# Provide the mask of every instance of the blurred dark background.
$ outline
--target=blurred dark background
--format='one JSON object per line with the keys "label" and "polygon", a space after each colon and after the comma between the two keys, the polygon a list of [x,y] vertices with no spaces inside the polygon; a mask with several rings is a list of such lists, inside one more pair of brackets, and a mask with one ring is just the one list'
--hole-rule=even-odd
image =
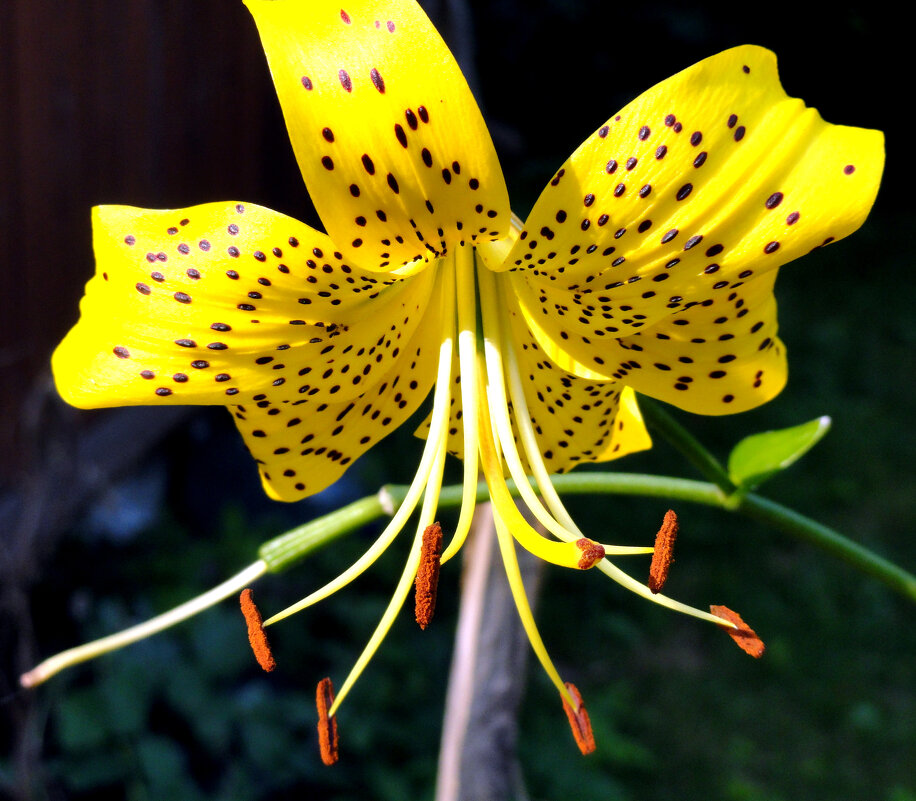
{"label": "blurred dark background", "polygon": [[[261,540],[393,481],[408,480],[418,443],[404,427],[323,496],[290,506],[266,501],[228,415],[221,409],[76,412],[57,400],[47,367],[50,351],[76,319],[83,284],[93,273],[88,210],[101,202],[164,208],[227,199],[257,202],[317,224],[291,153],[253,22],[235,0],[2,1],[0,12],[0,664],[0,795],[20,799],[431,799],[457,596],[458,569],[445,571],[436,624],[422,635],[404,615],[340,714],[345,737],[343,770],[325,770],[314,753],[313,686],[326,673],[342,679],[386,604],[404,555],[397,547],[369,574],[338,597],[274,630],[281,671],[268,679],[254,668],[231,602],[164,635],[65,674],[31,694],[16,693],[17,674],[47,655],[156,614],[248,565]],[[502,160],[515,210],[524,216],[553,170],[605,118],[649,86],[691,63],[735,44],[758,43],[778,52],[784,86],[834,122],[884,129],[888,139],[888,167],[876,207],[863,231],[784,270],[777,291],[792,373],[787,390],[767,407],[731,418],[678,417],[721,457],[745,434],[831,414],[834,430],[812,454],[765,488],[768,495],[832,526],[913,570],[915,380],[912,253],[904,234],[915,218],[908,109],[913,61],[900,24],[881,3],[767,6],[706,3],[610,3],[600,0],[425,2],[472,79]],[[728,801],[916,800],[913,606],[867,578],[804,545],[724,513],[684,506],[682,541],[669,593],[693,604],[726,603],[740,610],[769,643],[767,658],[753,663],[714,630],[644,604],[594,575],[547,571],[538,616],[553,657],[587,697],[600,751],[584,761],[575,751],[549,682],[533,669],[522,710],[522,764],[532,799],[704,799]],[[571,505],[582,526],[637,541],[652,535],[664,503],[594,498]],[[359,535],[257,589],[267,610],[292,602],[340,570],[365,546]],[[625,460],[620,469],[693,476],[679,456],[661,442],[652,452]]]}

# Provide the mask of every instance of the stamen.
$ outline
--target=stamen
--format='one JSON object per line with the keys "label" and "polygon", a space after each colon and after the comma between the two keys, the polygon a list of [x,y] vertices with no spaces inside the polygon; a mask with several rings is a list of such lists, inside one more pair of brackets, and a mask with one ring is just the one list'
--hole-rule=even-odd
{"label": "stamen", "polygon": [[575,710],[566,698],[561,696],[564,710],[566,714],[575,740],[582,754],[587,755],[595,751],[596,745],[589,718],[580,693],[574,684],[566,681],[565,685],[577,706]]}
{"label": "stamen", "polygon": [[247,625],[249,642],[256,659],[261,668],[267,672],[272,672],[276,667],[276,663],[263,627],[262,617],[253,600],[251,588],[247,588],[240,594],[240,606]]}
{"label": "stamen", "polygon": [[662,525],[657,534],[655,542],[655,548],[650,568],[648,587],[654,595],[660,592],[667,580],[670,567],[674,560],[673,555],[673,549],[679,529],[678,518],[673,510],[667,510]]}
{"label": "stamen", "polygon": [[425,630],[433,616],[435,609],[439,576],[443,537],[440,525],[437,521],[434,525],[427,526],[423,534],[420,562],[415,581],[415,614],[416,620],[420,627]]}
{"label": "stamen", "polygon": [[758,636],[743,620],[737,613],[727,607],[713,604],[710,608],[711,613],[729,623],[734,627],[722,626],[740,648],[751,656],[758,659],[764,654],[765,646],[763,642]]}
{"label": "stamen", "polygon": [[319,739],[319,745],[322,762],[329,766],[335,764],[339,757],[339,736],[336,716],[329,715],[328,711],[334,702],[334,689],[330,678],[326,677],[318,683],[316,691],[316,704],[319,718],[317,727]]}
{"label": "stamen", "polygon": [[576,541],[576,545],[580,549],[581,555],[578,564],[579,569],[585,570],[590,568],[605,557],[606,551],[602,545],[584,537]]}

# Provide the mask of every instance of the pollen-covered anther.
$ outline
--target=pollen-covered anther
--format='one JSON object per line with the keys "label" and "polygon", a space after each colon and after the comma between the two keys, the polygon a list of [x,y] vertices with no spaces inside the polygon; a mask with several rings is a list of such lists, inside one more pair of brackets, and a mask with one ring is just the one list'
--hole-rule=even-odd
{"label": "pollen-covered anther", "polygon": [[650,567],[648,586],[653,594],[660,592],[667,580],[670,567],[674,560],[673,550],[679,528],[677,514],[672,510],[668,510],[665,515],[661,526],[656,536],[652,561]]}
{"label": "pollen-covered anther", "polygon": [[267,672],[273,671],[276,667],[276,663],[263,627],[262,617],[253,600],[251,589],[244,589],[240,596],[240,606],[247,625],[249,642],[256,659],[263,670]]}
{"label": "pollen-covered anther", "polygon": [[334,703],[334,689],[331,679],[327,677],[318,682],[316,693],[316,704],[319,718],[317,727],[318,731],[320,755],[323,763],[329,766],[335,764],[339,757],[339,737],[336,716],[329,716],[328,711]]}
{"label": "pollen-covered anther", "polygon": [[755,632],[749,627],[737,613],[727,607],[719,605],[710,605],[710,613],[732,624],[737,628],[721,626],[743,651],[755,658],[760,658],[765,650],[765,645]]}
{"label": "pollen-covered anther", "polygon": [[598,562],[605,557],[606,553],[605,549],[602,545],[584,537],[576,541],[576,545],[580,551],[580,557],[577,565],[579,569],[585,570],[591,568]]}
{"label": "pollen-covered anther", "polygon": [[420,628],[425,630],[433,616],[436,604],[443,536],[440,524],[436,522],[425,529],[422,539],[420,562],[415,580],[415,617]]}
{"label": "pollen-covered anther", "polygon": [[563,707],[568,719],[573,736],[582,754],[587,755],[595,751],[596,745],[589,717],[580,693],[574,684],[570,682],[564,682],[565,686],[576,703],[577,708],[573,708],[564,696],[562,699]]}

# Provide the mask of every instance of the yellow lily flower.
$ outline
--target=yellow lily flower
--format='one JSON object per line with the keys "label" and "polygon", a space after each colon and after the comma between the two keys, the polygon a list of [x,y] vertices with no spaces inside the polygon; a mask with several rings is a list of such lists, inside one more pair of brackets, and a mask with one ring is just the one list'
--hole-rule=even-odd
{"label": "yellow lily flower", "polygon": [[[581,698],[561,681],[537,633],[518,570],[513,541],[553,564],[583,569],[595,566],[644,598],[735,630],[744,625],[655,594],[605,558],[654,550],[603,545],[583,535],[565,510],[548,477],[582,463],[607,461],[651,446],[636,403],[636,390],[701,415],[749,410],[776,396],[786,382],[786,350],[778,338],[773,287],[780,265],[858,229],[875,199],[884,162],[881,132],[831,125],[781,89],[773,53],[755,46],[741,46],[704,60],[656,86],[601,124],[551,178],[524,224],[511,213],[504,179],[486,126],[457,64],[429,20],[413,0],[347,0],[245,0],[258,26],[298,163],[327,233],[250,202],[211,203],[175,211],[103,206],[92,213],[97,272],[87,285],[80,320],[53,355],[53,370],[62,397],[81,409],[134,404],[227,404],[273,499],[295,501],[329,487],[362,454],[411,417],[432,391],[432,410],[419,432],[426,440],[416,477],[391,522],[361,559],[324,588],[266,622],[270,624],[335,592],[369,567],[421,506],[413,547],[389,609],[337,697],[321,692],[330,719],[387,632],[424,559],[423,535],[434,523],[446,452],[464,459],[464,502],[442,562],[459,550],[470,526],[479,469],[486,477],[510,587],[535,651],[573,716],[582,711]],[[536,531],[517,510],[506,485],[507,473],[516,481],[524,502],[551,538]]]}

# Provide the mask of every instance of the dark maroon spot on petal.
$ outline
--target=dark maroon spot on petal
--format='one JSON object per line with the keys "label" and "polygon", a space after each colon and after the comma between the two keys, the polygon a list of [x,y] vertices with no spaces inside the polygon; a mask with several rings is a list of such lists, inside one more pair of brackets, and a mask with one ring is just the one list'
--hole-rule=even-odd
{"label": "dark maroon spot on petal", "polygon": [[844,167],[843,171],[845,175],[850,175],[854,173],[856,169],[854,165],[850,164]]}
{"label": "dark maroon spot on petal", "polygon": [[183,373],[179,372],[172,375],[173,380],[179,383],[184,383],[188,381],[188,375]]}
{"label": "dark maroon spot on petal", "polygon": [[301,76],[301,82],[304,88],[309,91],[313,89],[313,84],[308,76]]}
{"label": "dark maroon spot on petal", "polygon": [[239,232],[239,227],[235,223],[228,225],[227,230],[230,235],[237,235]]}
{"label": "dark maroon spot on petal", "polygon": [[666,244],[673,240],[679,233],[679,229],[671,229],[665,233],[661,240],[661,244]]}
{"label": "dark maroon spot on petal", "polygon": [[583,202],[586,207],[590,207],[594,203],[595,197],[593,193],[589,193],[585,195]]}
{"label": "dark maroon spot on petal", "polygon": [[211,350],[224,350],[229,349],[227,345],[221,342],[208,343],[207,348]]}
{"label": "dark maroon spot on petal", "polygon": [[783,192],[775,192],[769,196],[765,202],[766,209],[773,209],[777,207],[782,201],[784,197]]}
{"label": "dark maroon spot on petal", "polygon": [[151,273],[151,278],[156,281],[162,283],[165,279],[164,275],[160,272],[156,271]]}
{"label": "dark maroon spot on petal", "polygon": [[676,195],[676,201],[682,201],[688,197],[692,191],[693,187],[692,183],[687,183],[679,189]]}
{"label": "dark maroon spot on petal", "polygon": [[598,137],[604,138],[608,135],[609,131],[609,126],[605,125],[600,128],[598,132]]}
{"label": "dark maroon spot on petal", "polygon": [[781,244],[777,241],[770,241],[764,248],[764,252],[767,254],[771,254],[778,250]]}
{"label": "dark maroon spot on petal", "polygon": [[442,178],[446,184],[450,184],[452,179],[451,171],[447,168],[442,169]]}
{"label": "dark maroon spot on petal", "polygon": [[350,77],[346,71],[341,68],[338,73],[339,80],[343,88],[348,92],[352,92],[352,81]]}
{"label": "dark maroon spot on petal", "polygon": [[731,129],[736,125],[738,118],[737,114],[731,114],[727,121],[727,127]]}
{"label": "dark maroon spot on petal", "polygon": [[640,129],[638,133],[638,137],[641,141],[645,141],[649,136],[651,132],[649,127],[644,125]]}
{"label": "dark maroon spot on petal", "polygon": [[136,243],[136,239],[133,235],[129,235],[124,238],[125,245],[126,244],[132,246]]}
{"label": "dark maroon spot on petal", "polygon": [[651,192],[651,185],[647,184],[640,189],[638,194],[642,198],[646,198]]}
{"label": "dark maroon spot on petal", "polygon": [[751,70],[749,66],[748,65],[744,65],[743,64],[742,69],[745,74],[749,74]]}
{"label": "dark maroon spot on petal", "polygon": [[182,347],[188,348],[192,348],[196,347],[196,342],[192,339],[177,339],[174,343]]}
{"label": "dark maroon spot on petal", "polygon": [[625,192],[626,188],[625,184],[619,183],[615,188],[613,193],[615,197],[619,197]]}
{"label": "dark maroon spot on petal", "polygon": [[674,125],[676,121],[676,117],[672,114],[668,114],[665,118],[664,122],[665,126],[670,127]]}
{"label": "dark maroon spot on petal", "polygon": [[233,270],[228,270],[227,269],[226,274],[230,279],[234,280],[238,280],[239,278],[239,274],[237,271]]}
{"label": "dark maroon spot on petal", "polygon": [[708,257],[713,257],[721,253],[724,249],[723,245],[720,244],[716,244],[707,249],[705,255]]}
{"label": "dark maroon spot on petal", "polygon": [[291,235],[288,240],[289,245],[293,247],[298,247],[299,243],[299,241],[296,237],[292,236]]}
{"label": "dark maroon spot on petal", "polygon": [[155,390],[155,394],[161,397],[168,396],[172,394],[172,390],[168,388],[164,387],[160,387]]}
{"label": "dark maroon spot on petal", "polygon": [[421,152],[421,156],[424,163],[427,167],[432,167],[432,157],[430,151],[424,147]]}
{"label": "dark maroon spot on petal", "polygon": [[616,160],[612,159],[606,163],[605,170],[607,174],[613,174],[618,169],[618,164]]}
{"label": "dark maroon spot on petal", "polygon": [[430,116],[428,111],[425,106],[420,105],[418,108],[417,112],[421,120],[425,123],[429,123]]}
{"label": "dark maroon spot on petal", "polygon": [[379,93],[385,94],[385,84],[384,80],[376,68],[372,68],[370,71],[370,77],[373,84]]}
{"label": "dark maroon spot on petal", "polygon": [[638,160],[634,157],[630,157],[627,161],[625,166],[628,171],[632,170],[637,164]]}
{"label": "dark maroon spot on petal", "polygon": [[227,252],[231,257],[236,258],[241,254],[238,248],[234,246],[230,246],[227,250]]}
{"label": "dark maroon spot on petal", "polygon": [[210,329],[222,332],[227,332],[232,330],[230,325],[220,322],[216,322],[211,324]]}
{"label": "dark maroon spot on petal", "polygon": [[345,10],[341,9],[340,14],[341,20],[346,24],[351,24],[351,19],[349,15]]}
{"label": "dark maroon spot on petal", "polygon": [[135,286],[138,292],[144,295],[148,295],[151,294],[151,288],[146,284],[141,282],[137,282]]}
{"label": "dark maroon spot on petal", "polygon": [[144,370],[139,374],[145,379],[151,379],[155,377],[155,373],[150,370]]}
{"label": "dark maroon spot on petal", "polygon": [[416,116],[412,109],[408,108],[405,112],[405,118],[410,128],[415,131],[417,130],[419,124]]}
{"label": "dark maroon spot on petal", "polygon": [[334,135],[331,129],[326,127],[322,130],[322,134],[325,140],[329,143],[334,142]]}
{"label": "dark maroon spot on petal", "polygon": [[656,149],[655,158],[660,161],[666,154],[668,149],[666,145],[661,145]]}
{"label": "dark maroon spot on petal", "polygon": [[185,304],[190,304],[192,300],[190,296],[185,293],[181,292],[175,292],[174,295],[174,299],[179,302]]}
{"label": "dark maroon spot on petal", "polygon": [[686,241],[684,246],[684,250],[690,250],[702,241],[703,237],[702,235],[694,235]]}
{"label": "dark maroon spot on petal", "polygon": [[718,264],[711,264],[704,268],[704,274],[713,274],[719,270],[720,268]]}
{"label": "dark maroon spot on petal", "polygon": [[182,254],[186,255],[190,253],[190,247],[185,243],[183,243],[178,246],[177,250]]}
{"label": "dark maroon spot on petal", "polygon": [[[261,251],[254,251],[253,255],[255,259],[262,262],[266,261],[266,255]],[[268,279],[259,279],[259,282],[263,283],[263,281]]]}
{"label": "dark maroon spot on petal", "polygon": [[745,126],[739,126],[735,131],[734,135],[734,139],[736,142],[740,141],[744,138],[746,131]]}
{"label": "dark maroon spot on petal", "polygon": [[398,122],[394,126],[395,135],[399,142],[403,148],[407,148],[408,144],[406,134],[402,126]]}
{"label": "dark maroon spot on petal", "polygon": [[796,223],[800,217],[800,213],[798,211],[794,211],[787,216],[786,221],[787,225],[792,225]]}
{"label": "dark maroon spot on petal", "polygon": [[652,220],[643,220],[639,225],[637,229],[639,233],[645,233],[650,228],[652,224]]}
{"label": "dark maroon spot on petal", "polygon": [[471,178],[468,183],[470,189],[475,190],[479,189],[479,181],[475,178]]}
{"label": "dark maroon spot on petal", "polygon": [[693,165],[695,168],[699,168],[704,164],[706,160],[708,155],[707,151],[701,151],[694,160]]}
{"label": "dark maroon spot on petal", "polygon": [[[360,190],[357,184],[351,184],[349,187],[349,191],[352,197],[360,197]],[[278,253],[274,255],[279,255]]]}
{"label": "dark maroon spot on petal", "polygon": [[113,353],[120,359],[126,359],[130,357],[128,349],[122,346],[118,346],[113,349]]}
{"label": "dark maroon spot on petal", "polygon": [[683,126],[681,122],[676,122],[673,127],[674,132],[679,133],[683,130]]}
{"label": "dark maroon spot on petal", "polygon": [[198,245],[199,249],[203,251],[209,251],[211,247],[209,241],[205,240],[201,240]]}
{"label": "dark maroon spot on petal", "polygon": [[334,169],[334,163],[331,157],[327,156],[323,156],[321,160],[322,164],[325,169],[330,171]]}
{"label": "dark maroon spot on petal", "polygon": [[398,183],[396,179],[392,173],[388,173],[387,178],[387,182],[392,191],[397,194],[399,193],[399,187]]}
{"label": "dark maroon spot on petal", "polygon": [[699,145],[702,140],[702,133],[699,131],[695,131],[690,138],[690,142],[693,147]]}
{"label": "dark maroon spot on petal", "polygon": [[375,168],[374,164],[372,160],[367,153],[362,155],[361,159],[362,163],[367,173],[371,175],[375,174]]}

